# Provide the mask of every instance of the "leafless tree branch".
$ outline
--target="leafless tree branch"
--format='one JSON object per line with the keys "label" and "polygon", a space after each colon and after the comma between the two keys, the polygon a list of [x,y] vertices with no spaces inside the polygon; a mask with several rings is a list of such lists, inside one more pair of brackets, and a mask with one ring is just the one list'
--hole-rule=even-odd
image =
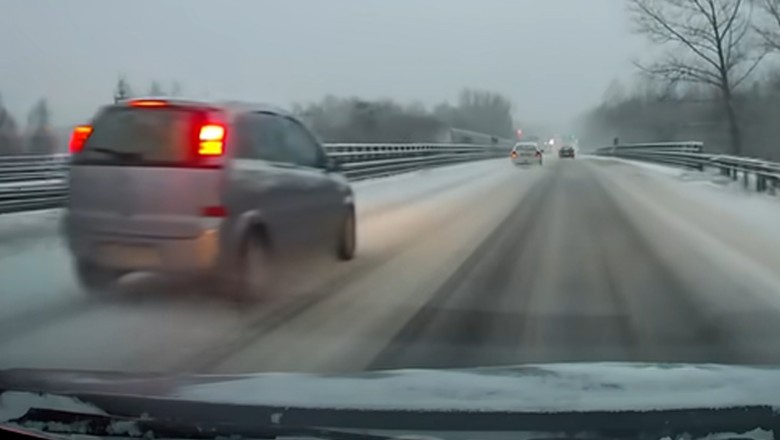
{"label": "leafless tree branch", "polygon": [[759,9],[764,13],[763,15],[767,18],[767,22],[758,24],[752,27],[759,36],[767,49],[776,52],[780,52],[780,0],[753,0]]}
{"label": "leafless tree branch", "polygon": [[[752,6],[747,0],[629,0],[629,8],[637,33],[644,35],[652,42],[667,49],[662,58],[649,65],[637,65],[643,73],[675,82],[685,82],[703,84],[719,90],[724,110],[728,118],[733,153],[739,154],[741,150],[740,134],[736,112],[732,97],[734,89],[746,81],[765,57],[766,51],[757,51],[750,38]],[[763,2],[772,2],[780,12],[780,0],[753,0]],[[780,25],[780,13],[775,19]]]}

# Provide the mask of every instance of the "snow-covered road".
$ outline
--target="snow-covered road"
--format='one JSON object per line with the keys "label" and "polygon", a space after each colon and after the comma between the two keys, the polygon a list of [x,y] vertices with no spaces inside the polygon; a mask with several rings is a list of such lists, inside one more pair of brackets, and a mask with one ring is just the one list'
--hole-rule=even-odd
{"label": "snow-covered road", "polygon": [[780,222],[780,200],[694,180],[692,174],[610,160],[585,158],[572,161],[549,161],[544,168],[516,169],[504,160],[465,164],[357,184],[360,256],[348,264],[324,263],[285,285],[284,292],[250,309],[239,309],[179,281],[142,277],[129,281],[128,293],[115,301],[93,301],[80,292],[70,272],[70,262],[57,234],[58,211],[0,215],[0,368],[33,367],[170,372],[335,371],[407,367],[450,367],[564,361],[780,362]]}

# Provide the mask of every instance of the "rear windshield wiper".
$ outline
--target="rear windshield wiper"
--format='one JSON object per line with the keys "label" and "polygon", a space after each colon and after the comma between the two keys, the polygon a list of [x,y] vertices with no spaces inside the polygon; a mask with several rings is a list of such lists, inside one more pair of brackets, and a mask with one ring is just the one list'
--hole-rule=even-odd
{"label": "rear windshield wiper", "polygon": [[229,438],[233,437],[263,439],[296,438],[305,437],[326,440],[391,440],[389,436],[377,435],[321,428],[266,424],[251,424],[238,426],[231,424],[200,423],[189,421],[155,419],[147,417],[125,417],[113,415],[100,415],[59,410],[31,408],[23,416],[0,425],[0,433],[12,426],[55,435],[81,434],[102,437],[113,437],[175,438],[198,439]]}
{"label": "rear windshield wiper", "polygon": [[95,152],[107,154],[115,157],[123,159],[140,160],[142,157],[141,153],[135,152],[127,152],[119,151],[103,147],[91,147],[82,151],[86,152]]}

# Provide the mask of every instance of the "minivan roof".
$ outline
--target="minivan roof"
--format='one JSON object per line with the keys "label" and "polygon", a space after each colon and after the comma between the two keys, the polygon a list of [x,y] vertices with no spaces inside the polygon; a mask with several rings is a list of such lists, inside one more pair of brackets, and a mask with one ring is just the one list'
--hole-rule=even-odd
{"label": "minivan roof", "polygon": [[281,108],[269,104],[259,103],[254,103],[231,100],[217,100],[191,99],[178,97],[158,96],[144,96],[142,97],[135,97],[119,101],[112,106],[131,106],[133,102],[144,101],[162,101],[178,107],[210,107],[223,110],[234,113],[249,112],[266,112],[295,118],[293,114]]}

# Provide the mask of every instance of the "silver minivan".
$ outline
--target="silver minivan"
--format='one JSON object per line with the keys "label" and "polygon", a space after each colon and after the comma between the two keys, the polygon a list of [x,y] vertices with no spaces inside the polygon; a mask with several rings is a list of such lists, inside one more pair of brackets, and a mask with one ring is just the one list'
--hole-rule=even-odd
{"label": "silver minivan", "polygon": [[90,125],[75,128],[71,141],[70,192],[62,229],[73,257],[76,276],[86,291],[107,292],[120,277],[131,272],[144,271],[204,276],[229,295],[245,298],[268,289],[274,277],[274,264],[291,256],[293,261],[308,261],[298,256],[327,253],[345,261],[354,258],[356,245],[354,196],[347,180],[310,131],[293,116],[270,106],[152,98],[130,100],[101,108]]}

